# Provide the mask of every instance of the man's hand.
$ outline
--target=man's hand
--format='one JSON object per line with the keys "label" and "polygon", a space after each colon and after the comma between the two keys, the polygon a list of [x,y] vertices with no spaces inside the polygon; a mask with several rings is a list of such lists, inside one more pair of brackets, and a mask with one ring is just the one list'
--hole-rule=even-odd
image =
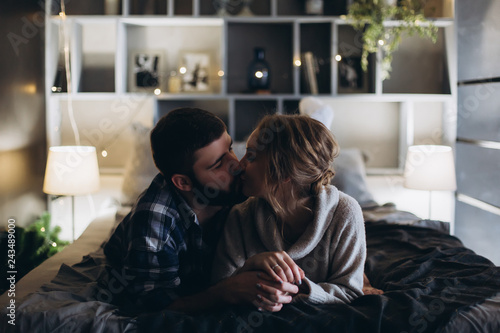
{"label": "man's hand", "polygon": [[285,251],[275,252],[263,252],[255,255],[247,259],[244,265],[239,272],[261,270],[266,273],[276,281],[279,281],[293,283],[300,285],[305,276],[304,272],[290,257]]}
{"label": "man's hand", "polygon": [[256,271],[249,271],[240,273],[218,283],[214,288],[223,295],[224,301],[230,304],[253,304],[260,310],[266,310],[272,312],[280,311],[283,305],[292,302],[292,295],[298,294],[298,287],[288,282],[277,282],[271,277],[264,273],[260,273]]}

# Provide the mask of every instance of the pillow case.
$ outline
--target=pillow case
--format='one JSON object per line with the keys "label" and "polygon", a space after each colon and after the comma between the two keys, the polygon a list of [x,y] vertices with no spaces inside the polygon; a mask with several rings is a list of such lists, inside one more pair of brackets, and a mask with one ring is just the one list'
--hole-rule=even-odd
{"label": "pillow case", "polygon": [[123,206],[133,205],[136,201],[138,197],[150,184],[153,179],[159,172],[154,163],[150,143],[150,128],[140,123],[132,123],[133,143],[130,154],[126,162],[125,167],[121,193],[121,202]]}
{"label": "pillow case", "polygon": [[345,149],[341,149],[338,157],[334,159],[333,166],[335,171],[335,175],[330,183],[336,187],[341,191],[353,197],[360,205],[363,208],[378,206],[374,199],[373,195],[369,191],[366,182],[366,171],[364,159],[362,152],[358,149],[354,148],[349,148]]}

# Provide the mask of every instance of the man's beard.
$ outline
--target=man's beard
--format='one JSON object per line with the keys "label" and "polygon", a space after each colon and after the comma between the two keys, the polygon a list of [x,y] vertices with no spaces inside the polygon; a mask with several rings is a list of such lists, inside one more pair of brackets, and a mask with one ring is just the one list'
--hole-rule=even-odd
{"label": "man's beard", "polygon": [[193,188],[192,192],[194,193],[196,202],[201,205],[216,206],[231,206],[245,201],[248,198],[242,194],[241,189],[239,178],[235,177],[229,191],[214,188],[208,185],[205,185],[200,182],[192,172],[190,178],[192,182]]}

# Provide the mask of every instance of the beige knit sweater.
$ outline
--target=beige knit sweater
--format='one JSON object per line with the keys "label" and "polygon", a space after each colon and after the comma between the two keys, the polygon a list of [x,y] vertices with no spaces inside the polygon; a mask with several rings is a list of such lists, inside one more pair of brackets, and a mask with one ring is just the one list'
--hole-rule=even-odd
{"label": "beige knit sweater", "polygon": [[348,303],[362,294],[364,265],[366,257],[366,244],[363,218],[360,206],[353,198],[339,191],[333,186],[328,186],[318,196],[315,201],[314,219],[295,243],[290,246],[286,245],[272,213],[263,199],[252,198],[233,208],[228,217],[217,251],[213,268],[212,281],[216,282],[231,275],[244,264],[246,259],[258,253],[269,251],[286,251],[295,262],[304,270],[306,277],[305,282],[309,287],[309,294],[298,294],[293,301],[308,301],[312,303]]}

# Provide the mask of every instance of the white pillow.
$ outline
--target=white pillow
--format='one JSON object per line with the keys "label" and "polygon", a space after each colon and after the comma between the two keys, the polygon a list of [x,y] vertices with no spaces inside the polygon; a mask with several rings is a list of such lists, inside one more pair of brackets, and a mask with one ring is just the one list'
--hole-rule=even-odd
{"label": "white pillow", "polygon": [[132,150],[126,163],[124,173],[124,177],[122,187],[121,201],[123,206],[132,205],[136,202],[138,197],[150,184],[153,179],[159,172],[154,163],[152,156],[150,141],[150,133],[151,129],[140,123],[132,123],[133,143]]}
{"label": "white pillow", "polygon": [[334,112],[332,108],[328,105],[323,103],[323,101],[315,97],[304,97],[299,103],[299,111],[301,115],[307,115],[314,119],[319,121],[323,123],[331,131],[331,127],[334,117]]}
{"label": "white pillow", "polygon": [[234,142],[232,147],[233,149],[233,151],[238,159],[239,160],[241,160],[244,156],[246,153],[246,142],[244,141],[238,141]]}

